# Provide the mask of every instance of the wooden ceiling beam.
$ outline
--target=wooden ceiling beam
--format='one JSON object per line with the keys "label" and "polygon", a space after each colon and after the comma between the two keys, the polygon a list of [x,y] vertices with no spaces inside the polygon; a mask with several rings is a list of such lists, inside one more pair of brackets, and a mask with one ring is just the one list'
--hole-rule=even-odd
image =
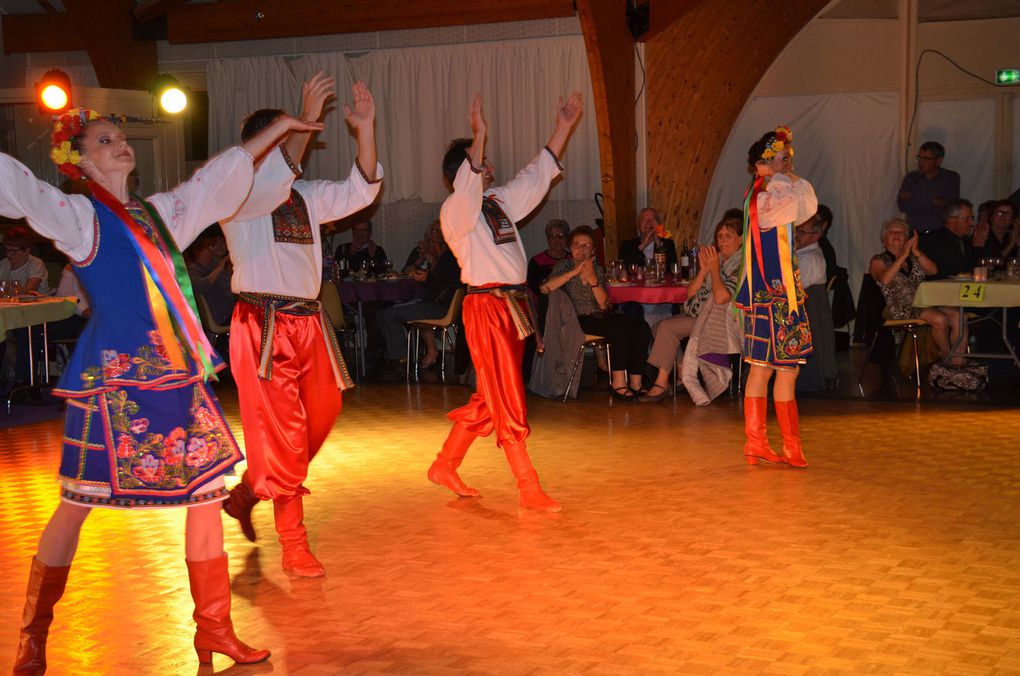
{"label": "wooden ceiling beam", "polygon": [[596,114],[601,172],[601,191],[603,195],[604,227],[607,255],[615,259],[620,240],[629,236],[636,224],[636,171],[635,54],[634,43],[626,22],[626,0],[577,0],[577,10],[586,46],[594,99],[595,110],[587,112]]}
{"label": "wooden ceiling beam", "polygon": [[92,0],[63,0],[69,17],[83,39],[98,80],[101,87],[109,88],[147,90],[153,83],[158,73],[156,42],[134,39],[132,13],[135,0],[106,0],[99,2]]}
{"label": "wooden ceiling beam", "polygon": [[574,15],[573,0],[475,0],[469,4],[447,0],[302,0],[299,11],[293,0],[238,0],[231,2],[188,4],[167,11],[168,40],[172,43],[196,43],[309,36],[314,35],[381,31],[569,17]]}
{"label": "wooden ceiling beam", "polygon": [[689,12],[703,0],[649,0],[650,4],[649,21],[649,30],[637,39],[642,42],[646,42],[667,29],[676,21]]}
{"label": "wooden ceiling beam", "polygon": [[170,11],[180,8],[186,4],[189,0],[139,0],[133,10],[133,16],[139,23],[144,23],[160,17],[166,14]]}
{"label": "wooden ceiling beam", "polygon": [[82,50],[86,48],[84,40],[68,14],[64,13],[46,13],[42,14],[4,15],[2,19],[3,45],[5,54]]}

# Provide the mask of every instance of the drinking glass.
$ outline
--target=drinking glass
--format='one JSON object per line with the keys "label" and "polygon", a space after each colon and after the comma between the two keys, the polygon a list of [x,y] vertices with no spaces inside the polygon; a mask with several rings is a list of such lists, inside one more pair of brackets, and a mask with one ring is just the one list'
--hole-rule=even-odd
{"label": "drinking glass", "polygon": [[0,300],[8,298],[9,294],[9,282],[6,280],[0,280]]}
{"label": "drinking glass", "polygon": [[1016,280],[1020,279],[1020,258],[1016,257],[1008,259],[1007,268],[1007,277],[1011,280]]}
{"label": "drinking glass", "polygon": [[22,285],[20,280],[9,280],[8,285],[8,290],[9,296],[13,299],[19,298],[22,294]]}

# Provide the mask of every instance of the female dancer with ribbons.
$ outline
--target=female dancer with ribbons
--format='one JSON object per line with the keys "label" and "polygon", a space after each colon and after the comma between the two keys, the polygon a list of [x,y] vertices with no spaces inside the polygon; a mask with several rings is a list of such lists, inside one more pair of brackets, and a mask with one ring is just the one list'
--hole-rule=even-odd
{"label": "female dancer with ribbons", "polygon": [[194,643],[200,662],[209,662],[214,651],[243,664],[264,661],[270,651],[253,649],[235,637],[230,617],[230,588],[218,503],[227,497],[222,478],[242,457],[206,380],[224,366],[202,333],[181,252],[207,225],[234,214],[248,196],[253,181],[253,160],[267,151],[287,132],[316,130],[322,126],[284,116],[258,136],[215,157],[186,182],[171,191],[142,200],[128,193],[128,176],[135,167],[134,153],[122,129],[88,109],[75,109],[61,115],[53,127],[51,156],[60,172],[73,178],[86,178],[90,195],[67,195],[37,178],[17,160],[0,153],[0,215],[24,219],[70,258],[94,308],[55,393],[68,399],[60,475],[62,500],[44,530],[31,569],[14,674],[44,674],[46,667],[45,645],[54,607],[63,593],[83,522],[93,508],[187,508],[185,551],[197,626]]}
{"label": "female dancer with ribbons", "polygon": [[[744,403],[746,441],[744,451],[748,463],[754,465],[760,460],[802,467],[808,466],[802,451],[794,389],[799,369],[812,349],[810,328],[804,306],[805,297],[794,255],[794,228],[812,217],[817,210],[817,200],[810,183],[792,173],[792,132],[786,126],[780,126],[761,137],[749,150],[748,163],[753,179],[746,196],[742,279],[734,303],[742,311],[744,338],[744,359],[750,365]],[[783,439],[782,456],[770,449],[766,435],[768,384],[774,373],[773,397]]]}

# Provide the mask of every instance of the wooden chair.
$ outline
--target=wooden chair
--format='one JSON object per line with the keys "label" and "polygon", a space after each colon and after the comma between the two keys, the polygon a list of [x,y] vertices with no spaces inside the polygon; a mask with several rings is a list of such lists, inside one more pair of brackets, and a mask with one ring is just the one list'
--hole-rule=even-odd
{"label": "wooden chair", "polygon": [[348,324],[337,286],[329,281],[324,281],[321,286],[318,300],[341,341],[341,345],[349,350],[353,348],[354,356],[354,372],[358,374],[364,374],[364,352],[361,345],[360,334],[354,327]]}
{"label": "wooden chair", "polygon": [[412,367],[416,382],[420,379],[419,362],[420,335],[422,331],[428,331],[434,334],[436,330],[441,330],[441,379],[445,384],[445,366],[448,343],[451,350],[456,346],[452,342],[456,335],[456,324],[460,318],[461,307],[466,293],[465,289],[459,287],[455,292],[447,312],[442,318],[434,319],[420,319],[407,322],[407,357],[406,376],[407,382],[411,381]]}

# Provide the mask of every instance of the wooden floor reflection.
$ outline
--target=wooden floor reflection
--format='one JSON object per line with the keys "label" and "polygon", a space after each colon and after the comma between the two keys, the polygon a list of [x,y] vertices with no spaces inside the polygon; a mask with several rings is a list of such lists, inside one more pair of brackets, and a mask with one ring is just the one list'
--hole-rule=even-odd
{"label": "wooden floor reflection", "polygon": [[[987,674],[1020,671],[1020,466],[1015,462],[1020,421],[1016,410],[953,409],[900,403],[813,401],[802,403],[802,425],[810,470],[744,466],[740,407],[728,400],[698,410],[683,398],[655,405],[628,404],[588,391],[570,404],[531,399],[532,455],[547,491],[564,505],[561,515],[518,513],[512,479],[492,440],[477,441],[460,473],[484,498],[458,500],[425,480],[425,470],[449,430],[444,412],[466,400],[465,388],[367,384],[350,393],[333,435],[313,466],[305,512],[314,548],[329,570],[322,580],[292,580],[282,573],[268,505],[255,512],[261,540],[253,547],[227,519],[227,546],[234,578],[234,621],[241,637],[275,652],[269,664],[244,669],[217,655],[214,669],[242,673],[318,674],[355,673],[473,674],[800,673],[839,672]],[[50,674],[201,674],[190,643],[193,625],[183,557],[183,514],[96,511],[89,519],[49,641]],[[0,431],[0,533],[0,671],[11,669],[31,553],[58,496],[55,484],[59,422]],[[236,425],[236,399],[228,387],[222,397],[232,424]]]}

